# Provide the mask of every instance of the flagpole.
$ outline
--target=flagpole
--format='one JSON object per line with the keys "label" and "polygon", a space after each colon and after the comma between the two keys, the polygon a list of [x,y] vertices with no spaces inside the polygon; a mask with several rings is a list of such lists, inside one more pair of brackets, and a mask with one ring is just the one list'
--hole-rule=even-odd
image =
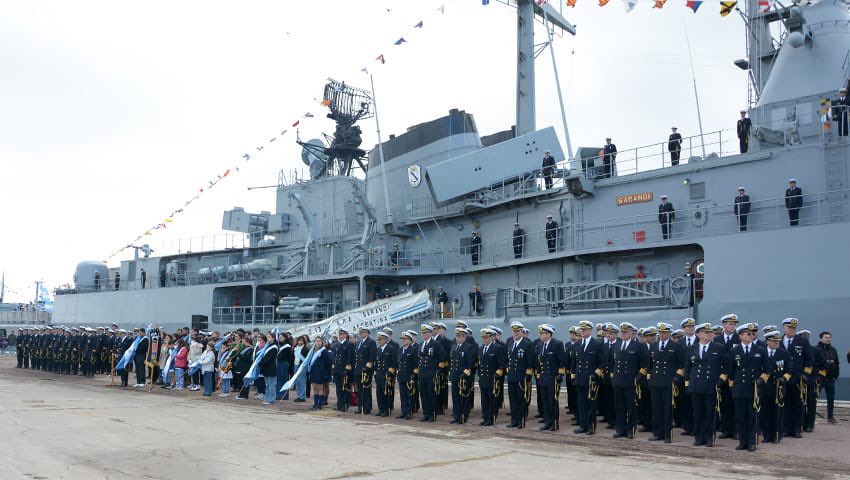
{"label": "flagpole", "polygon": [[377,104],[373,76],[370,72],[370,79],[372,95],[372,100],[375,112],[376,128],[378,143],[378,147],[381,169],[381,175],[384,193],[385,208],[386,214],[386,221],[385,225],[392,225],[393,221],[393,217],[390,209],[385,162],[383,151]]}
{"label": "flagpole", "polygon": [[700,136],[702,159],[706,158],[705,146],[703,134],[703,128],[701,116],[699,99],[692,54],[687,28],[685,28],[686,45],[688,49],[690,66],[692,75],[692,79],[698,119],[699,132]]}
{"label": "flagpole", "polygon": [[573,151],[570,138],[565,110],[563,98],[562,94],[553,46],[553,38],[552,31],[549,26],[548,18],[544,9],[544,27],[546,28],[548,37],[549,48],[551,55],[554,74],[560,109],[565,135],[565,139],[567,150],[567,158],[570,171],[571,170],[576,169],[574,163]]}

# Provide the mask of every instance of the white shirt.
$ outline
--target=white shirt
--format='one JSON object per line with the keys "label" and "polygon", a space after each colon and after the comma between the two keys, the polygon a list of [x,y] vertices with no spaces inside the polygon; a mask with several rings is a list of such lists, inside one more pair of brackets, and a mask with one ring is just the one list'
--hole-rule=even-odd
{"label": "white shirt", "polygon": [[688,347],[695,345],[697,342],[696,336],[691,336],[693,337],[686,337],[686,343]]}
{"label": "white shirt", "polygon": [[705,344],[700,344],[700,359],[703,359],[704,355],[708,353],[707,351],[709,346],[709,343]]}
{"label": "white shirt", "polygon": [[622,345],[621,351],[625,351],[629,344],[631,340],[632,339],[630,339],[623,342]]}

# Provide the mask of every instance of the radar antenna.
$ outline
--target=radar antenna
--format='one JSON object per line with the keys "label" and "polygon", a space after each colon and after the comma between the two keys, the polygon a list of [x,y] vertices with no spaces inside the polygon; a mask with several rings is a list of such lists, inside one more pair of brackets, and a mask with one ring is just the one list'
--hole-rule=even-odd
{"label": "radar antenna", "polygon": [[340,173],[346,175],[350,174],[352,161],[356,161],[362,170],[367,170],[362,160],[365,156],[366,152],[360,148],[362,141],[362,130],[355,123],[360,120],[370,118],[374,115],[372,107],[373,101],[368,92],[329,78],[324,90],[324,100],[331,112],[326,116],[337,123],[330,147],[327,148],[328,162],[337,160]]}

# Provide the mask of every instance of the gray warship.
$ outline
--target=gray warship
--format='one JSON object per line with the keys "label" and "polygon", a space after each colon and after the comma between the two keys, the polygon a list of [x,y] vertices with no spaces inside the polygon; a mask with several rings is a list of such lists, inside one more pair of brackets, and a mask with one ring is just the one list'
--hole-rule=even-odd
{"label": "gray warship", "polygon": [[[740,154],[734,130],[683,138],[681,162],[674,166],[663,143],[618,152],[612,167],[606,168],[601,145],[572,148],[567,131],[562,140],[553,125],[538,129],[535,121],[534,24],[543,24],[551,42],[553,30],[574,34],[575,28],[546,3],[517,0],[517,46],[516,121],[512,128],[485,136],[478,132],[473,115],[457,108],[382,141],[369,151],[361,149],[360,122],[376,115],[372,92],[329,79],[324,91],[335,126],[334,135],[301,143],[308,173],[280,172],[274,211],[247,212],[238,207],[223,213],[222,229],[234,233],[226,242],[183,241],[172,253],[137,249],[135,258],[112,267],[100,262],[80,262],[72,287],[56,291],[53,323],[133,327],[155,322],[169,330],[188,325],[219,331],[315,321],[401,291],[430,290],[435,310],[428,316],[463,318],[473,329],[520,320],[529,328],[551,322],[565,338],[567,327],[584,318],[594,323],[629,321],[640,326],[690,317],[717,325],[722,315],[735,312],[742,321],[778,325],[784,317],[797,317],[814,334],[831,329],[841,352],[850,347],[850,290],[843,279],[850,266],[844,243],[850,239],[850,206],[848,202],[848,142],[829,112],[829,103],[850,78],[850,18],[845,2],[829,0],[795,4],[762,13],[756,0],[744,1],[748,57],[733,63],[749,72],[749,151]],[[791,226],[784,192],[792,176],[803,189],[798,225]],[[732,203],[740,184],[751,198],[746,231],[742,231]],[[657,205],[664,194],[676,208],[669,236],[662,234]],[[560,163],[544,172],[541,162],[547,149]],[[473,288],[481,288],[481,305],[471,303]],[[548,214],[559,226],[554,230],[544,228]],[[447,302],[439,302],[438,289],[446,291]],[[839,398],[850,398],[850,391],[839,389]],[[514,236],[515,222],[525,232]]]}

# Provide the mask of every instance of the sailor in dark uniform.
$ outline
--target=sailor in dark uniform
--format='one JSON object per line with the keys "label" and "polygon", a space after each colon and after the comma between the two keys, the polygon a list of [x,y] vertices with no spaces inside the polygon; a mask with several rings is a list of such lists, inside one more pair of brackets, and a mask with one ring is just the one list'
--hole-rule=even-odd
{"label": "sailor in dark uniform", "polygon": [[831,101],[831,113],[833,122],[836,122],[839,136],[848,136],[848,125],[850,125],[850,101],[850,97],[847,96],[847,88],[841,88],[836,99]]}
{"label": "sailor in dark uniform", "polygon": [[559,226],[557,222],[553,220],[552,214],[546,216],[545,232],[545,236],[547,243],[548,252],[553,253],[557,250],[558,234],[558,230]]}
{"label": "sailor in dark uniform", "polygon": [[[734,403],[728,383],[725,383],[720,386],[720,398],[719,429],[720,433],[719,438],[731,438],[735,436],[735,422]],[[737,344],[741,342],[736,331],[738,319],[736,314],[727,314],[721,318],[721,322],[723,330],[722,335],[715,337],[714,341],[722,346],[728,358],[728,352]]]}
{"label": "sailor in dark uniform", "polygon": [[651,344],[649,351],[650,357],[650,374],[648,378],[651,396],[652,410],[653,435],[649,440],[654,441],[662,440],[666,443],[671,443],[672,439],[671,434],[673,415],[674,388],[678,389],[678,385],[684,383],[684,372],[685,354],[683,346],[671,340],[672,325],[660,321],[657,325],[659,336],[658,342]]}
{"label": "sailor in dark uniform", "polygon": [[748,111],[744,110],[740,111],[741,118],[737,122],[737,136],[739,139],[739,148],[741,154],[746,153],[748,150],[749,137],[752,124],[751,120],[746,116]]}
{"label": "sailor in dark uniform", "polygon": [[727,352],[721,344],[713,341],[713,333],[711,324],[705,323],[695,328],[699,341],[690,349],[685,365],[685,371],[686,385],[690,396],[693,409],[693,421],[692,432],[694,436],[694,446],[713,446],[716,429],[716,410],[719,385],[727,382]]}
{"label": "sailor in dark uniform", "polygon": [[370,336],[370,329],[366,327],[359,327],[358,332],[360,338],[355,348],[355,359],[352,382],[356,384],[358,395],[358,406],[357,413],[370,414],[372,409],[372,382],[374,370],[374,366],[377,355],[377,346],[374,340]]}
{"label": "sailor in dark uniform", "polygon": [[783,336],[780,331],[773,331],[764,335],[767,345],[766,353],[769,367],[767,372],[771,377],[764,386],[762,392],[761,410],[759,420],[764,443],[779,443],[782,437],[784,427],[783,422],[784,405],[786,400],[787,382],[792,378],[791,369],[791,359],[788,352],[779,347]]}
{"label": "sailor in dark uniform", "polygon": [[419,391],[421,399],[423,416],[419,421],[425,421],[434,422],[436,417],[436,411],[438,400],[435,390],[435,381],[440,370],[439,365],[446,363],[446,353],[439,341],[431,337],[434,329],[430,324],[422,324],[420,330],[423,336],[423,340],[419,349],[419,364],[418,368],[419,384]]}
{"label": "sailor in dark uniform", "polygon": [[787,318],[782,321],[784,333],[779,347],[789,353],[791,364],[791,377],[787,382],[786,400],[784,416],[784,435],[800,439],[802,425],[805,413],[803,399],[807,398],[805,394],[808,388],[815,388],[815,385],[808,385],[808,377],[813,371],[814,357],[812,349],[808,341],[796,334],[799,321],[795,318]]}
{"label": "sailor in dark uniform", "polygon": [[553,177],[555,170],[556,164],[556,160],[551,154],[549,150],[544,151],[544,157],[542,163],[542,172],[544,179],[545,186],[547,190],[552,188],[553,184]]}
{"label": "sailor in dark uniform", "polygon": [[16,358],[17,362],[16,364],[16,368],[23,368],[23,349],[22,347],[24,338],[24,329],[19,328],[15,336],[16,338]]}
{"label": "sailor in dark uniform", "polygon": [[[822,349],[816,348],[813,345],[810,349],[812,353],[812,371],[807,376],[807,396],[806,405],[804,412],[803,431],[809,433],[813,431],[815,423],[818,396],[820,391],[820,380],[826,376],[826,361],[822,353]],[[804,339],[810,345],[811,331],[804,329],[798,332],[798,335]]]}
{"label": "sailor in dark uniform", "polygon": [[417,391],[417,375],[419,351],[415,342],[413,332],[407,331],[401,333],[401,345],[398,351],[398,374],[397,378],[399,389],[401,412],[397,419],[410,419],[413,412],[414,399]]}
{"label": "sailor in dark uniform", "polygon": [[603,149],[603,177],[606,178],[613,176],[615,161],[617,153],[616,145],[613,144],[610,137],[605,139],[606,143]]}
{"label": "sailor in dark uniform", "polygon": [[507,363],[507,353],[504,345],[495,341],[496,332],[489,327],[481,330],[482,345],[479,349],[478,357],[480,369],[479,376],[479,385],[481,393],[482,421],[479,425],[486,426],[494,426],[501,404],[504,376]]}
{"label": "sailor in dark uniform", "polygon": [[437,396],[437,402],[435,405],[435,410],[436,414],[444,414],[448,407],[449,388],[448,387],[449,361],[449,353],[454,342],[446,337],[447,327],[445,323],[441,322],[430,322],[433,329],[433,336],[432,340],[440,344],[442,348],[443,356],[438,364],[439,372],[437,377],[438,381],[435,385],[435,392]]}
{"label": "sailor in dark uniform", "polygon": [[482,241],[477,231],[472,231],[472,237],[470,243],[471,265],[475,266],[479,264],[479,258],[481,250],[481,245]]}
{"label": "sailor in dark uniform", "polygon": [[785,196],[785,204],[788,211],[790,226],[797,226],[799,223],[799,212],[803,205],[803,194],[801,188],[797,185],[797,181],[794,177],[789,180],[789,188],[786,189]]}
{"label": "sailor in dark uniform", "polygon": [[[462,320],[457,320],[455,323],[455,328],[461,328],[465,330],[466,334],[466,341],[471,347],[471,353],[474,357],[472,360],[472,378],[474,379],[479,366],[478,349],[478,345],[471,330],[466,322]],[[468,390],[468,396],[467,403],[470,407],[474,405],[475,393],[474,387]],[[446,348],[446,352],[449,352],[453,345],[444,344],[444,348]],[[443,334],[441,338],[448,340]]]}
{"label": "sailor in dark uniform", "polygon": [[512,338],[508,340],[506,348],[507,352],[506,378],[508,386],[508,392],[511,420],[507,428],[524,428],[527,415],[527,409],[526,396],[530,399],[531,387],[531,377],[534,372],[534,352],[531,341],[522,335],[523,324],[515,320],[511,325]]}
{"label": "sailor in dark uniform", "polygon": [[[140,388],[145,386],[146,376],[147,370],[146,363],[150,342],[150,338],[146,333],[140,329],[139,334],[141,338],[137,346],[134,356],[134,367],[136,371],[136,383],[133,387]],[[93,334],[89,337],[89,345],[93,350],[96,339]],[[89,365],[89,373],[92,377],[94,365],[90,360]],[[89,359],[91,355],[91,350],[83,355]]]}
{"label": "sailor in dark uniform", "polygon": [[393,409],[392,399],[397,371],[398,354],[393,348],[388,345],[389,339],[389,335],[383,331],[377,332],[377,349],[374,373],[375,377],[376,393],[378,411],[375,416],[388,417]]}
{"label": "sailor in dark uniform", "polygon": [[348,332],[344,329],[340,328],[338,332],[338,340],[333,346],[333,358],[332,373],[336,391],[337,404],[335,409],[342,412],[347,411],[351,401],[350,397],[351,393],[352,374],[355,358],[353,343],[349,339]]}
{"label": "sailor in dark uniform", "polygon": [[758,333],[758,328],[753,324],[742,324],[737,329],[741,343],[733,347],[730,352],[729,373],[729,383],[732,390],[732,396],[735,403],[735,417],[739,443],[735,450],[747,450],[754,452],[757,446],[758,422],[758,411],[760,407],[761,387],[770,378],[769,373],[770,367],[765,349],[751,343]]}
{"label": "sailor in dark uniform", "polygon": [[[682,435],[692,435],[693,427],[693,408],[691,402],[690,394],[687,386],[682,385],[676,407],[678,411],[679,423],[683,430]],[[684,319],[680,323],[680,327],[683,332],[683,337],[681,343],[685,349],[683,353],[686,361],[690,357],[691,351],[699,341],[695,333],[696,322],[695,319],[689,317]],[[683,379],[687,382],[687,374]]]}
{"label": "sailor in dark uniform", "polygon": [[603,366],[604,359],[602,346],[600,342],[592,337],[593,326],[590,322],[582,320],[578,325],[581,338],[574,347],[574,355],[570,366],[571,378],[576,385],[576,389],[579,425],[574,433],[591,435],[595,433],[596,427],[597,397],[604,371]]}
{"label": "sailor in dark uniform", "polygon": [[672,224],[675,218],[675,210],[672,203],[668,202],[668,198],[667,195],[661,195],[661,202],[658,207],[658,218],[661,226],[663,239],[668,239],[672,237]]}
{"label": "sailor in dark uniform", "polygon": [[470,400],[470,393],[474,386],[473,368],[475,364],[474,346],[466,341],[468,336],[466,329],[458,326],[455,330],[455,342],[451,347],[450,354],[449,379],[451,383],[452,411],[452,424],[461,424],[466,423],[471,409]]}
{"label": "sailor in dark uniform", "polygon": [[602,415],[607,425],[607,429],[614,429],[616,421],[616,414],[615,410],[611,371],[611,359],[613,352],[615,346],[619,346],[619,342],[618,335],[620,331],[618,326],[608,322],[603,326],[604,336],[601,343],[603,359],[602,364],[604,372],[600,387],[598,398],[598,413]]}
{"label": "sailor in dark uniform", "polygon": [[[504,404],[504,387],[505,379],[504,375],[497,377],[500,384],[497,390],[496,389],[498,407],[499,409],[503,408]],[[500,328],[490,323],[487,327],[494,332],[494,342],[502,346],[502,347],[506,347],[506,343],[502,340],[503,332]]]}
{"label": "sailor in dark uniform", "polygon": [[519,223],[515,223],[513,232],[512,237],[514,256],[517,259],[522,257],[523,252],[524,238],[525,234],[524,230],[520,227]]}
{"label": "sailor in dark uniform", "polygon": [[683,143],[682,137],[677,131],[677,127],[671,127],[672,132],[668,140],[668,150],[670,154],[671,158],[671,165],[676,167],[679,163],[682,141]]}
{"label": "sailor in dark uniform", "polygon": [[[388,326],[386,326],[381,329],[388,337],[387,344],[387,348],[391,350],[392,354],[395,359],[396,367],[397,369],[398,359],[398,354],[400,346],[393,338],[393,330]],[[390,388],[387,392],[389,396],[386,400],[388,404],[391,411],[394,407],[394,400],[395,392],[394,388]],[[397,383],[395,377],[394,379],[394,383]]]}
{"label": "sailor in dark uniform", "polygon": [[615,429],[614,438],[626,437],[632,440],[637,424],[636,413],[636,387],[639,376],[644,376],[648,373],[649,361],[649,352],[638,341],[633,339],[636,329],[634,325],[628,322],[620,323],[621,340],[611,345],[610,350],[609,376],[611,380],[615,415]]}
{"label": "sailor in dark uniform", "polygon": [[751,203],[750,196],[745,193],[745,187],[739,185],[738,190],[738,194],[734,199],[734,213],[738,221],[740,231],[746,231],[747,229],[748,216],[750,212]]}
{"label": "sailor in dark uniform", "polygon": [[567,394],[567,404],[566,409],[573,416],[572,425],[578,425],[577,399],[576,392],[575,383],[571,376],[571,367],[573,363],[574,349],[580,337],[576,326],[570,326],[568,330],[570,339],[564,343],[566,367],[568,371],[566,372],[565,379]]}
{"label": "sailor in dark uniform", "polygon": [[543,409],[543,426],[539,429],[559,431],[559,415],[558,396],[563,375],[565,374],[565,353],[562,343],[553,337],[555,333],[555,327],[549,324],[544,324],[539,326],[538,330],[540,341],[537,348],[537,361],[535,370],[537,378],[537,388],[541,390],[541,398]]}
{"label": "sailor in dark uniform", "polygon": [[[118,358],[122,358],[127,349],[131,347],[134,339],[129,335],[128,336],[126,331],[122,331],[122,338],[120,346],[118,352]],[[121,387],[128,387],[128,379],[129,375],[128,371],[125,367],[124,369],[118,370],[121,380]]]}

